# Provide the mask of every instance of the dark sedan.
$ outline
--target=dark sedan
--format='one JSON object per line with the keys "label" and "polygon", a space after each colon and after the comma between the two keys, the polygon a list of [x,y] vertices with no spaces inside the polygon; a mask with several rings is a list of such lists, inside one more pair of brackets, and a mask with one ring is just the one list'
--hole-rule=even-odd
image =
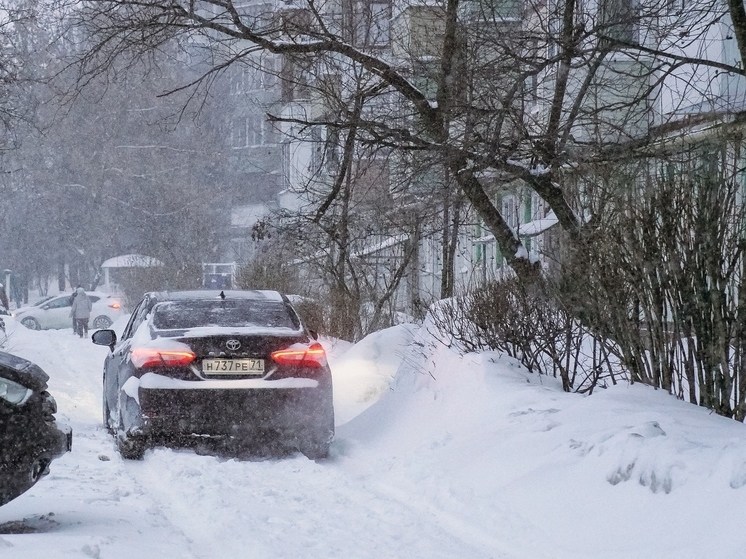
{"label": "dark sedan", "polygon": [[113,330],[100,330],[93,334],[94,343],[110,346],[111,351],[104,364],[103,387],[104,425],[114,434],[121,454],[124,458],[139,459],[147,448],[160,443],[175,444],[191,439],[228,439],[241,443],[283,442],[313,459],[327,457],[334,432],[331,374],[323,348],[307,330],[287,297],[275,291],[183,291],[147,293],[135,309],[119,341]]}
{"label": "dark sedan", "polygon": [[57,424],[55,420],[56,403],[47,390],[48,375],[36,365],[22,358],[0,351],[0,506],[28,490],[40,479],[49,472],[50,463],[71,449],[72,432],[68,426]]}

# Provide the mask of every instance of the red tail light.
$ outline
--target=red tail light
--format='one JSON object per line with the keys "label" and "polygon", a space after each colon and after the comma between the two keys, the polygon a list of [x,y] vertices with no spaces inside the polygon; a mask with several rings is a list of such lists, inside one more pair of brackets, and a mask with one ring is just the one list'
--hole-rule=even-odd
{"label": "red tail light", "polygon": [[271,355],[272,359],[279,364],[318,368],[324,367],[327,363],[325,349],[318,343],[314,343],[309,346],[304,346],[297,344],[286,349],[273,352]]}
{"label": "red tail light", "polygon": [[120,302],[116,301],[115,301],[113,302],[112,302],[108,305],[110,308],[117,309],[121,308],[121,306]]}
{"label": "red tail light", "polygon": [[131,361],[136,368],[142,368],[150,366],[157,366],[174,367],[185,366],[189,364],[196,358],[196,354],[189,349],[179,350],[171,350],[152,348],[134,348],[131,353]]}

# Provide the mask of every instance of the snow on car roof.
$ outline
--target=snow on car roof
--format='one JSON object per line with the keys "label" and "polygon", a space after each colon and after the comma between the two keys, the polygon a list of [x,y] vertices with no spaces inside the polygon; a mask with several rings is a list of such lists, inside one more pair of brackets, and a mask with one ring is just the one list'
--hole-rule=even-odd
{"label": "snow on car roof", "polygon": [[189,290],[187,291],[172,291],[152,292],[151,294],[160,301],[177,300],[207,300],[220,298],[221,291],[224,294],[226,299],[248,299],[281,302],[283,301],[283,297],[279,292],[270,290]]}

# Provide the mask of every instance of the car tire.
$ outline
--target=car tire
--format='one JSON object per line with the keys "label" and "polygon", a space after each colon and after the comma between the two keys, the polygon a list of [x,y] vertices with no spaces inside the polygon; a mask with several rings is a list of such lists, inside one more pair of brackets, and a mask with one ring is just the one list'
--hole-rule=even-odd
{"label": "car tire", "polygon": [[92,322],[92,329],[96,330],[109,328],[113,322],[108,316],[102,315],[95,318]]}
{"label": "car tire", "polygon": [[105,390],[106,383],[105,380],[105,374],[103,383],[104,389],[102,392],[102,402],[103,426],[110,434],[114,435],[115,431],[111,424],[111,415]]}
{"label": "car tire", "polygon": [[138,436],[128,436],[123,431],[117,432],[117,447],[120,454],[125,460],[142,460],[147,446],[144,439]]}
{"label": "car tire", "polygon": [[330,446],[334,436],[334,429],[326,430],[306,433],[300,436],[297,441],[297,449],[310,460],[319,460],[329,458]]}
{"label": "car tire", "polygon": [[330,441],[325,442],[317,441],[309,441],[311,440],[299,443],[298,448],[300,452],[310,460],[320,460],[328,458],[330,453]]}
{"label": "car tire", "polygon": [[26,317],[21,320],[21,324],[25,327],[32,330],[41,330],[40,324],[35,318],[31,317]]}
{"label": "car tire", "polygon": [[119,453],[125,460],[141,460],[147,447],[145,436],[134,435],[126,433],[122,416],[121,393],[118,408],[119,425],[114,435]]}

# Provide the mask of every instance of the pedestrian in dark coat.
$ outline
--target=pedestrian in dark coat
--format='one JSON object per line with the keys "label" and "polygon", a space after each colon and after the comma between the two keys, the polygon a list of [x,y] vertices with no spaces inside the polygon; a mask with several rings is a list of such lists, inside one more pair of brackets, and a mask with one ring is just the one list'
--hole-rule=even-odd
{"label": "pedestrian in dark coat", "polygon": [[9,311],[9,300],[5,289],[3,284],[1,282],[0,284],[0,302],[6,311]]}
{"label": "pedestrian in dark coat", "polygon": [[[71,316],[72,321],[72,325],[74,332],[74,334],[78,334],[77,322],[73,315],[71,310],[70,316]],[[73,291],[70,297],[70,305],[72,306],[73,303],[77,294],[77,289],[81,287],[79,284]]]}
{"label": "pedestrian in dark coat", "polygon": [[88,335],[88,324],[92,308],[92,303],[82,287],[78,287],[76,290],[75,297],[72,304],[70,314],[75,323],[75,330],[81,338]]}

